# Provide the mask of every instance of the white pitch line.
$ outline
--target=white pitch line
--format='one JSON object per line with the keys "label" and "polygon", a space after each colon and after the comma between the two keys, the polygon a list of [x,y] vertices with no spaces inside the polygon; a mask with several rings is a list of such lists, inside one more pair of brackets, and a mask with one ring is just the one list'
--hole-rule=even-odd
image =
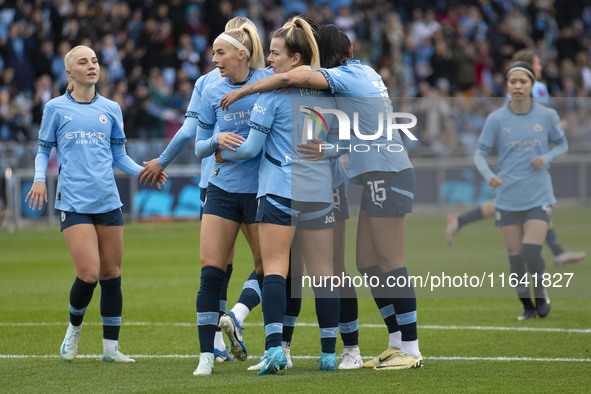
{"label": "white pitch line", "polygon": [[[447,330],[504,331],[539,332],[574,333],[591,334],[591,329],[573,329],[559,328],[537,327],[515,327],[493,326],[483,326],[431,325],[418,325],[419,329]],[[183,327],[195,327],[197,323],[177,322],[122,322],[122,326],[140,326]],[[60,322],[0,322],[0,327],[31,327],[54,326],[64,326],[68,323]],[[384,324],[360,324],[359,328],[384,328]],[[313,323],[297,322],[296,326],[303,327],[317,327],[317,323]],[[245,327],[263,326],[263,323],[244,323]],[[95,326],[102,326],[101,322],[85,322],[84,325]]]}
{"label": "white pitch line", "polygon": [[[497,362],[510,361],[539,362],[591,362],[590,358],[553,358],[531,357],[473,357],[451,356],[432,356],[423,358],[426,360],[453,361],[493,361]],[[130,354],[129,357],[140,359],[157,359],[164,358],[185,359],[190,358],[198,359],[200,355],[179,354],[157,355],[136,355]],[[26,359],[35,358],[39,359],[52,358],[60,358],[60,355],[28,355],[6,354],[0,354],[0,359]],[[95,355],[77,355],[77,358],[101,359],[102,355],[97,354]],[[292,359],[317,359],[319,356],[302,355],[300,356],[291,356]],[[249,356],[250,359],[258,360],[261,356]],[[372,357],[361,357],[365,359],[369,359]]]}

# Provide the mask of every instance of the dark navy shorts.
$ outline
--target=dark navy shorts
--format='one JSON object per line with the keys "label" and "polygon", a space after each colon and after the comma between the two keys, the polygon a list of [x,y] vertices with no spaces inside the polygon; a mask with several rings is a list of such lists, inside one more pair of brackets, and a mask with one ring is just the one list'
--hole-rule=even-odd
{"label": "dark navy shorts", "polygon": [[203,213],[217,216],[240,223],[250,224],[255,223],[257,208],[256,193],[233,193],[227,192],[211,183],[208,184]]}
{"label": "dark navy shorts", "polygon": [[331,203],[313,202],[300,202],[274,195],[266,195],[258,199],[259,203],[256,220],[257,222],[261,222],[279,225],[290,226],[296,226],[301,229],[313,229],[318,230],[333,227],[336,223],[335,217]]}
{"label": "dark navy shorts", "polygon": [[349,219],[349,210],[347,196],[347,182],[345,182],[333,190],[333,211],[335,215],[335,220],[339,221]]}
{"label": "dark navy shorts", "polygon": [[207,188],[200,188],[200,211],[199,216],[200,220],[202,219],[205,203],[206,198]]}
{"label": "dark navy shorts", "polygon": [[542,206],[523,211],[509,211],[498,209],[496,209],[495,216],[495,224],[497,227],[501,227],[524,223],[530,220],[542,220],[549,223],[551,219],[552,205],[545,205]]}
{"label": "dark navy shorts", "polygon": [[416,183],[415,173],[413,168],[409,168],[398,172],[387,172],[377,171],[365,173],[359,176],[362,182],[363,188],[360,209],[366,211],[369,217],[378,217],[397,216],[411,213],[414,195],[415,181]]}
{"label": "dark navy shorts", "polygon": [[79,224],[91,224],[95,225],[100,224],[108,226],[124,226],[124,220],[120,207],[107,213],[95,214],[86,214],[57,210],[60,222],[60,230],[62,231],[69,227]]}

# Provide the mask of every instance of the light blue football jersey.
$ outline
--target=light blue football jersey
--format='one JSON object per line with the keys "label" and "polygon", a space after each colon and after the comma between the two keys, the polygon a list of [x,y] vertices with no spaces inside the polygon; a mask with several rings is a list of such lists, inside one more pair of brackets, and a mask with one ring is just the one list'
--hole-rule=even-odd
{"label": "light blue football jersey", "polygon": [[[250,128],[247,123],[257,96],[248,96],[232,104],[227,111],[222,109],[219,104],[222,97],[227,93],[241,86],[258,80],[272,74],[272,70],[267,69],[263,70],[252,70],[244,83],[237,85],[230,82],[228,78],[223,78],[208,85],[203,91],[198,113],[200,132],[205,135],[197,135],[199,139],[212,137],[216,124],[219,128],[219,132],[232,132],[247,137]],[[213,170],[208,181],[227,192],[236,193],[256,193],[258,188],[258,172],[261,156],[260,152],[256,157],[248,160],[230,161],[222,163],[213,163]]]}
{"label": "light blue football jersey", "polygon": [[311,132],[317,139],[326,140],[327,131],[332,127],[332,123],[316,128],[311,116],[302,111],[302,107],[314,108],[316,106],[335,108],[335,101],[326,90],[310,89],[293,87],[289,93],[265,92],[260,94],[253,109],[249,123],[251,128],[268,134],[263,147],[264,153],[259,173],[259,180],[258,197],[271,194],[297,201],[306,202],[332,202],[332,177],[330,163],[327,159],[311,162],[300,158],[296,148],[298,144],[309,143],[308,125],[312,126]]}
{"label": "light blue football jersey", "polygon": [[[203,89],[210,83],[221,79],[218,68],[215,69],[197,79],[195,83],[191,98],[185,116],[186,120],[182,127],[179,129],[159,158],[159,164],[166,168],[174,158],[184,150],[190,141],[194,141],[197,129],[196,124],[194,128],[186,126],[189,124],[197,123],[199,105]],[[213,156],[205,158],[201,160],[201,174],[199,186],[203,188],[207,187],[215,159]],[[194,119],[194,122],[190,122],[189,119]]]}
{"label": "light blue football jersey", "polygon": [[534,158],[546,154],[549,150],[549,142],[558,145],[565,143],[565,135],[558,114],[554,109],[532,102],[532,107],[527,114],[515,114],[506,103],[487,117],[478,141],[478,146],[480,150],[488,152],[496,145],[499,158],[498,175],[504,183],[496,189],[495,207],[503,210],[514,211],[521,211],[556,202],[553,191],[548,162],[544,169],[538,170],[528,162]]}
{"label": "light blue football jersey", "polygon": [[[359,116],[358,127],[360,134],[366,135],[375,134],[379,126],[379,117],[381,112],[383,119],[383,134],[375,140],[365,140],[352,133],[350,139],[349,166],[348,170],[350,179],[355,183],[359,175],[369,172],[376,171],[398,172],[412,167],[398,129],[393,131],[391,140],[387,139],[386,129],[387,113],[392,111],[392,105],[388,95],[388,91],[379,74],[369,66],[360,64],[359,59],[348,60],[345,65],[333,68],[319,70],[325,77],[330,87],[331,92],[337,100],[338,108],[348,114],[352,128],[354,124],[354,112]],[[401,149],[397,149],[398,145]]]}
{"label": "light blue football jersey", "polygon": [[122,112],[118,104],[97,94],[90,103],[79,103],[67,93],[49,101],[44,108],[42,121],[37,143],[43,146],[56,148],[59,172],[55,203],[55,208],[59,210],[89,214],[109,212],[122,206],[113,173],[113,156],[110,144],[123,145],[127,141],[124,133]]}

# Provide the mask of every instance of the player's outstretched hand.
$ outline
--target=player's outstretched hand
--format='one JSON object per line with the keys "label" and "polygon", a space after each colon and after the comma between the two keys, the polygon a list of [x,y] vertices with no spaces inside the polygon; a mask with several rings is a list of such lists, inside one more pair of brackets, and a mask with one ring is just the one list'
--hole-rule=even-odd
{"label": "player's outstretched hand", "polygon": [[34,182],[32,186],[25,199],[25,202],[29,201],[29,208],[34,210],[38,207],[40,211],[43,207],[44,202],[47,203],[47,194],[46,183],[40,181],[38,182]]}
{"label": "player's outstretched hand", "polygon": [[159,177],[163,172],[165,168],[160,165],[156,157],[148,162],[143,162],[144,168],[138,173],[139,182],[145,185],[149,184],[153,186],[158,183]]}
{"label": "player's outstretched hand", "polygon": [[164,188],[167,182],[168,176],[166,173],[162,172],[158,177],[156,182],[155,185],[158,190],[162,190],[163,186]]}

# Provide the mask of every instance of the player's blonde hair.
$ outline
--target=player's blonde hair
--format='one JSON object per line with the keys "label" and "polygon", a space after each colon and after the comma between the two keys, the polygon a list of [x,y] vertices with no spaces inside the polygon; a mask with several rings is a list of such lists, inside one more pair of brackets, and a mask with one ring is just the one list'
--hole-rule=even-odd
{"label": "player's blonde hair", "polygon": [[257,29],[247,23],[238,28],[226,31],[225,33],[238,41],[251,52],[248,61],[248,65],[250,69],[260,70],[264,68],[265,64],[262,46],[260,39],[256,30]]}
{"label": "player's blonde hair", "polygon": [[[92,50],[92,49],[87,46],[83,45],[79,45],[74,47],[68,52],[66,54],[64,57],[64,63],[66,70],[71,69],[73,58],[74,53],[81,49],[86,48]],[[67,89],[69,91],[73,90],[73,84],[72,79],[68,74]]]}
{"label": "player's blonde hair", "polygon": [[227,22],[225,26],[225,30],[226,32],[230,30],[238,29],[244,25],[248,24],[249,25],[255,30],[256,33],[257,30],[256,25],[249,18],[237,16],[231,19]]}
{"label": "player's blonde hair", "polygon": [[281,28],[272,33],[271,38],[283,38],[289,55],[292,56],[296,53],[299,53],[302,59],[302,64],[309,65],[314,69],[320,68],[320,59],[318,47],[313,30],[308,22],[301,17],[295,16]]}

